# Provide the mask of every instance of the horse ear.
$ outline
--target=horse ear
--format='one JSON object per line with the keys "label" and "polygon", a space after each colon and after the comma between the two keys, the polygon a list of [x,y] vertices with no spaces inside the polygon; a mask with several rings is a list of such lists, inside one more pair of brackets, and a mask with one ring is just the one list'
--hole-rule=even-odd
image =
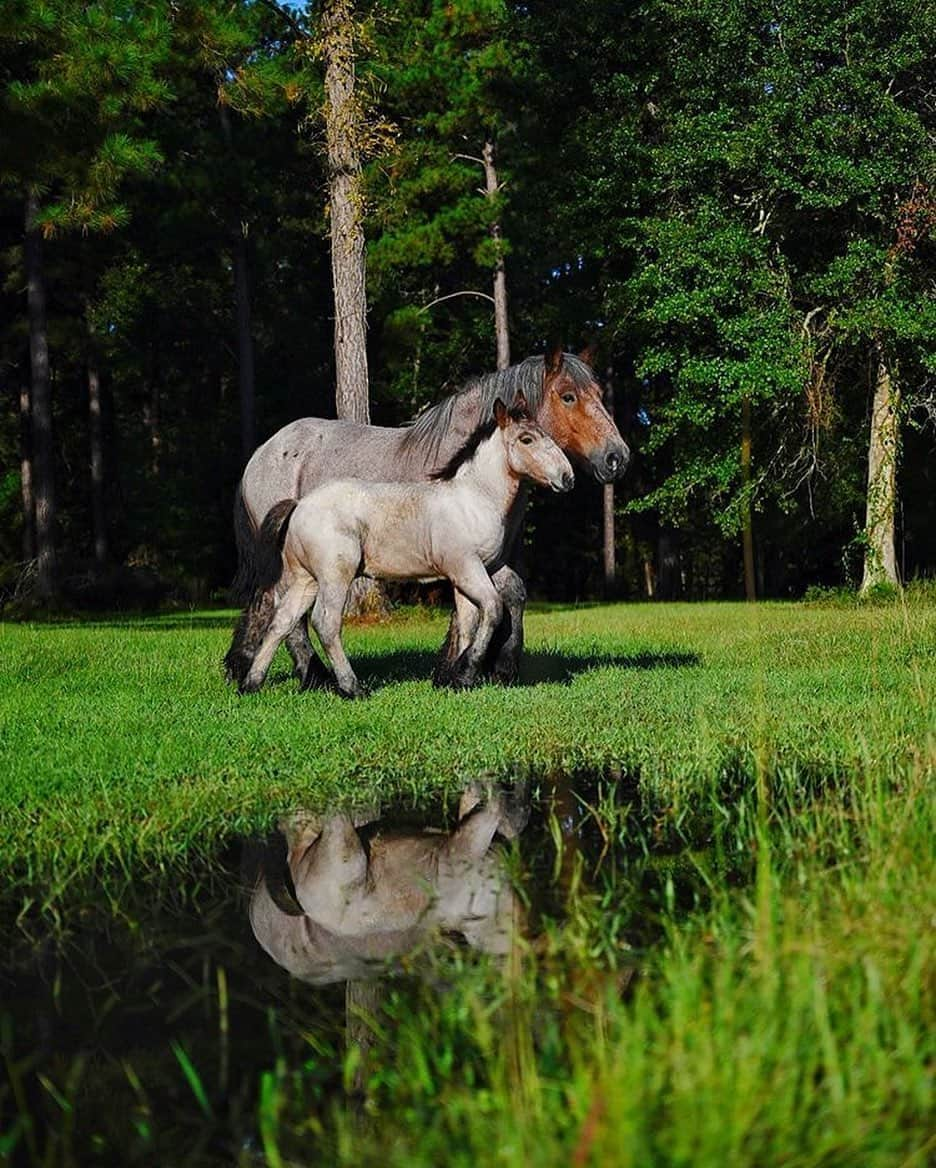
{"label": "horse ear", "polygon": [[514,405],[511,413],[514,418],[522,418],[531,419],[532,415],[525,395],[521,389],[516,395]]}
{"label": "horse ear", "polygon": [[547,376],[556,374],[561,368],[563,361],[563,349],[560,342],[554,341],[547,346],[545,357],[545,371]]}
{"label": "horse ear", "polygon": [[597,351],[597,345],[593,340],[585,346],[579,354],[579,359],[584,363],[590,367],[594,367],[595,359]]}
{"label": "horse ear", "polygon": [[503,429],[508,420],[508,413],[507,408],[501,398],[496,398],[493,409],[494,417],[499,428]]}

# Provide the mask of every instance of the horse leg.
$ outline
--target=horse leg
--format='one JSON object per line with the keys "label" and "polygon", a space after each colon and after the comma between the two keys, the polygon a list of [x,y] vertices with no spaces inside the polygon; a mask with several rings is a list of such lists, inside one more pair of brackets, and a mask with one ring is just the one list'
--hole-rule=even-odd
{"label": "horse leg", "polygon": [[493,574],[492,580],[505,606],[504,617],[494,634],[484,664],[484,671],[500,684],[511,684],[517,679],[523,647],[523,617],[527,596],[524,582],[514,569],[505,564]]}
{"label": "horse leg", "polygon": [[321,688],[329,683],[330,675],[315,651],[309,635],[307,619],[304,613],[292,630],[287,635],[285,643],[294,664],[294,674],[302,681],[302,689]]}
{"label": "horse leg", "polygon": [[[501,596],[504,606],[504,616],[493,636],[483,666],[484,673],[500,684],[511,684],[517,679],[523,647],[523,617],[527,596],[523,579],[506,563],[491,576],[495,587]],[[447,685],[456,661],[465,650],[464,633],[466,625],[459,604],[459,596],[456,590],[456,607],[451,618],[446,640],[439,654],[433,676],[434,685]],[[469,614],[467,621],[468,639],[472,638],[477,617]]]}
{"label": "horse leg", "polygon": [[362,691],[345,652],[340,637],[344,608],[354,573],[343,577],[332,575],[328,582],[322,584],[311,613],[311,621],[333,670],[339,691],[344,697],[358,697]]}
{"label": "horse leg", "polygon": [[468,688],[476,684],[480,668],[495,630],[503,617],[504,605],[480,558],[474,557],[459,565],[448,574],[453,585],[479,609],[480,617],[475,637],[460,654],[452,667],[450,685],[456,688]]}
{"label": "horse leg", "polygon": [[256,692],[260,688],[279,645],[298,619],[305,613],[315,593],[316,581],[309,575],[290,585],[284,594],[277,598],[275,612],[269,628],[240,687],[242,693]]}
{"label": "horse leg", "polygon": [[432,676],[433,684],[439,687],[450,685],[454,663],[475,636],[479,616],[477,608],[459,589],[454,588],[454,609],[451,620],[447,642],[437,660]]}
{"label": "horse leg", "polygon": [[367,854],[349,815],[337,812],[324,817],[320,831],[304,851],[289,855],[289,865],[297,900],[306,914],[318,923],[332,929],[339,928],[355,894],[364,886],[367,872]]}

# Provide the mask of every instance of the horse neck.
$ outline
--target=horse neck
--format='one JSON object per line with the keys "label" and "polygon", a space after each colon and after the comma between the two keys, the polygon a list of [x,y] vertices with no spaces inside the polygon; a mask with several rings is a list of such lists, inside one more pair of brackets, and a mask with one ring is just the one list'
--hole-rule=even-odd
{"label": "horse neck", "polygon": [[[480,386],[474,385],[451,396],[450,411],[447,428],[432,431],[414,441],[408,429],[404,428],[399,431],[399,453],[412,477],[419,479],[444,466],[471,436],[481,419],[482,393]],[[440,410],[446,405],[447,399],[432,410]]]}
{"label": "horse neck", "polygon": [[501,514],[506,515],[517,497],[521,484],[520,478],[509,466],[507,451],[499,431],[495,431],[490,437],[480,444],[473,457],[458,470],[453,482],[482,494],[492,502]]}

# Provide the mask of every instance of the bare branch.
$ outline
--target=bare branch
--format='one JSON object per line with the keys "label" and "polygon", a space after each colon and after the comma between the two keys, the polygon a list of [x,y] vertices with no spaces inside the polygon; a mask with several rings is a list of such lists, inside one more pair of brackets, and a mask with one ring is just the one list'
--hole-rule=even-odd
{"label": "bare branch", "polygon": [[419,312],[425,312],[437,304],[455,297],[462,296],[473,296],[481,298],[494,304],[494,298],[490,295],[479,291],[471,290],[461,290],[437,298],[420,308]]}

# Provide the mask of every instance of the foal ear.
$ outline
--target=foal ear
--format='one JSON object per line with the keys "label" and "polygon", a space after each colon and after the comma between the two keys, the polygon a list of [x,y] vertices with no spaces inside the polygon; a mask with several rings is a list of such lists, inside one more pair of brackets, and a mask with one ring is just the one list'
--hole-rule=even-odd
{"label": "foal ear", "polygon": [[499,396],[494,403],[493,412],[498,428],[504,428],[508,421],[508,412],[505,404]]}
{"label": "foal ear", "polygon": [[545,356],[545,371],[547,376],[555,375],[561,368],[563,363],[563,349],[560,342],[554,341],[548,345]]}

